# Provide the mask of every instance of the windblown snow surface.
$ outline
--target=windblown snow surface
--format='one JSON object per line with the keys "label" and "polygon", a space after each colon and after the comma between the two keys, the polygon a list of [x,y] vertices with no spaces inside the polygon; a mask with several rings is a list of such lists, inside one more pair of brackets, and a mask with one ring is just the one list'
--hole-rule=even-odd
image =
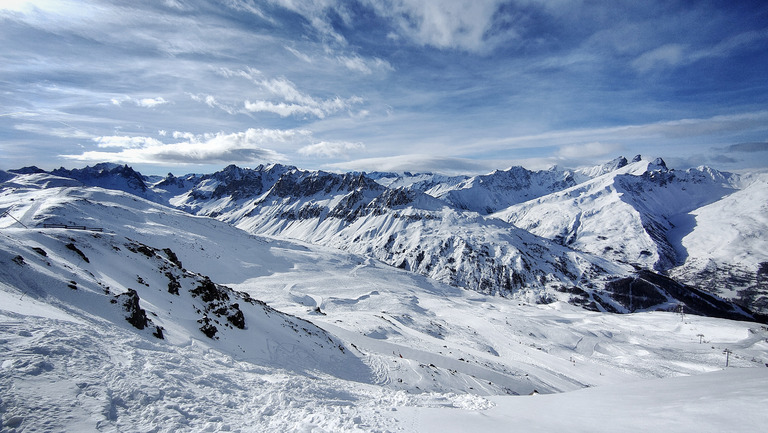
{"label": "windblown snow surface", "polygon": [[[768,423],[768,329],[760,324],[661,312],[620,315],[590,312],[560,302],[537,306],[460,289],[361,256],[332,249],[249,234],[213,219],[193,216],[120,192],[74,186],[71,181],[46,175],[31,175],[6,183],[0,194],[0,209],[9,211],[0,221],[0,409],[3,432],[62,431],[241,431],[319,432],[594,431],[763,431]],[[45,228],[44,223],[100,228],[104,231]],[[144,316],[128,308],[135,299]],[[142,330],[125,319],[139,317]]]}

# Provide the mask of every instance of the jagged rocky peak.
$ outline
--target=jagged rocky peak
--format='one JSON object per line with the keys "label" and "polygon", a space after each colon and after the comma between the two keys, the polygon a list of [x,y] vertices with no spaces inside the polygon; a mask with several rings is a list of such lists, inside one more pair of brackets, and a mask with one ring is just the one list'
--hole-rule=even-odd
{"label": "jagged rocky peak", "polygon": [[561,170],[555,166],[545,170],[532,171],[521,166],[512,166],[505,170],[496,170],[489,174],[472,177],[461,184],[462,188],[474,187],[478,186],[511,189],[517,191],[525,190],[533,188],[534,186],[543,188],[549,191],[556,189],[566,188],[574,185],[571,172]]}
{"label": "jagged rocky peak", "polygon": [[631,163],[634,163],[642,161],[642,157],[639,153],[638,155],[635,155],[631,161]]}
{"label": "jagged rocky peak", "polygon": [[404,206],[414,202],[417,195],[425,195],[423,193],[402,187],[391,189],[385,191],[371,202],[369,206],[372,207],[396,208],[394,207]]}
{"label": "jagged rocky peak", "polygon": [[73,169],[69,170],[62,167],[51,171],[53,175],[75,179],[82,182],[87,185],[100,186],[107,188],[123,190],[129,192],[139,191],[145,193],[148,189],[143,176],[128,165],[122,165],[111,163],[99,163],[92,166],[87,166],[81,169]]}
{"label": "jagged rocky peak", "polygon": [[222,182],[229,182],[239,180],[245,178],[257,176],[261,174],[283,174],[290,171],[297,170],[297,167],[279,164],[269,164],[267,165],[261,164],[252,169],[250,168],[240,167],[234,164],[230,164],[223,169],[210,175],[204,176],[204,178],[212,178]]}
{"label": "jagged rocky peak", "polygon": [[322,171],[309,171],[295,170],[283,174],[272,187],[270,194],[279,197],[310,197],[321,193],[334,195],[340,192],[344,193],[362,190],[383,191],[385,188],[363,173],[351,173],[339,174]]}
{"label": "jagged rocky peak", "polygon": [[401,175],[395,172],[373,172],[369,173],[363,173],[368,177],[372,179],[377,181],[393,179],[398,179],[402,177]]}
{"label": "jagged rocky peak", "polygon": [[652,161],[649,165],[648,170],[650,170],[668,171],[668,169],[665,162],[661,157],[658,157]]}
{"label": "jagged rocky peak", "polygon": [[662,158],[656,158],[648,164],[646,171],[642,176],[644,179],[652,181],[655,184],[662,186],[676,179],[676,172],[667,168],[666,164]]}
{"label": "jagged rocky peak", "polygon": [[[620,156],[612,160],[595,166],[581,168],[574,171],[579,181],[585,181],[591,178],[595,178],[613,172],[629,165],[630,163],[624,156]],[[635,163],[642,160],[639,154],[632,159],[631,163]],[[566,171],[567,174],[571,172]],[[573,186],[572,184],[567,186]],[[573,184],[578,183],[578,181]]]}
{"label": "jagged rocky peak", "polygon": [[[262,194],[271,187],[276,180],[283,175],[298,170],[294,167],[275,164],[269,165],[259,165],[255,169],[243,168],[233,165],[229,165],[222,170],[207,176],[203,176],[200,182],[212,181],[216,184],[210,197],[217,198],[228,196],[236,200],[240,199],[253,197]],[[201,194],[204,196],[208,194]]]}
{"label": "jagged rocky peak", "polygon": [[530,186],[532,172],[521,166],[513,166],[503,171],[495,171],[488,175],[478,176],[472,179],[472,182],[476,184],[484,184],[490,182],[493,184],[497,184],[502,183],[506,186],[515,190],[519,190]]}
{"label": "jagged rocky peak", "polygon": [[220,171],[217,174],[226,178],[240,178],[243,174],[246,169],[241,168],[234,164],[230,164]]}
{"label": "jagged rocky peak", "polygon": [[169,172],[166,177],[155,185],[156,187],[175,186],[183,186],[183,180],[177,177]]}
{"label": "jagged rocky peak", "polygon": [[180,176],[176,176],[169,172],[168,175],[164,178],[152,185],[153,188],[160,190],[170,191],[172,195],[184,193],[183,192],[193,188],[204,178],[204,175],[190,173]]}
{"label": "jagged rocky peak", "polygon": [[46,173],[46,171],[37,167],[38,166],[26,166],[28,167],[23,167],[19,169],[12,169],[8,170],[8,172],[16,174],[35,174]]}
{"label": "jagged rocky peak", "polygon": [[[245,168],[241,168],[233,164],[232,164],[219,171],[212,174],[210,177],[219,181],[224,182],[230,182],[234,181],[239,180],[246,176],[250,169]],[[261,171],[257,169],[256,171]]]}
{"label": "jagged rocky peak", "polygon": [[380,185],[364,173],[350,173],[343,175],[339,189],[348,191],[365,189],[370,190],[379,191],[384,189]]}
{"label": "jagged rocky peak", "polygon": [[612,170],[616,170],[623,167],[627,165],[628,163],[627,159],[623,156],[621,156],[609,162],[608,165],[611,169]]}

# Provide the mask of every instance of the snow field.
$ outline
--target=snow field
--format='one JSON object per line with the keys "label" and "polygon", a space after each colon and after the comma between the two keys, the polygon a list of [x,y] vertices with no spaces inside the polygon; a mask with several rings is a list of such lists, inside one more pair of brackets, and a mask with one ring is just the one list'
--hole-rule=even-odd
{"label": "snow field", "polygon": [[693,433],[730,431],[739,432],[762,431],[766,423],[765,407],[768,402],[765,390],[768,386],[768,369],[730,369],[702,375],[609,385],[566,393],[513,398],[495,397],[488,398],[496,405],[482,412],[464,413],[436,408],[403,408],[398,414],[401,423],[410,427],[411,431],[434,432],[464,432],[468,431],[501,432],[513,431],[542,432],[564,431],[573,432],[606,432],[615,433],[644,431],[689,432]]}
{"label": "snow field", "polygon": [[[131,331],[107,326],[86,326],[39,317],[23,317],[4,311],[0,318],[3,342],[0,387],[2,398],[4,431],[64,430],[69,431],[358,431],[377,431],[395,422],[377,417],[380,389],[353,386],[328,376],[301,375],[237,360],[225,354],[194,343],[179,347],[148,341]],[[389,396],[388,401],[406,403],[411,399]]]}

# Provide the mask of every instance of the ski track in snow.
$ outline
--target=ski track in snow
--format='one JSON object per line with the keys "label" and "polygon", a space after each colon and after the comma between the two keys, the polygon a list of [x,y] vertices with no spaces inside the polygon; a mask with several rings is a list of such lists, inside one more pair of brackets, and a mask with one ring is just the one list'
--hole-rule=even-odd
{"label": "ski track in snow", "polygon": [[353,384],[330,377],[310,374],[305,376],[236,360],[222,353],[195,345],[176,347],[138,337],[130,331],[100,326],[76,324],[70,322],[4,312],[0,317],[0,332],[4,347],[0,352],[0,387],[5,427],[11,431],[18,426],[24,431],[46,430],[85,431],[284,431],[400,431],[396,419],[385,415],[399,407],[442,407],[481,409],[493,405],[477,396],[435,393],[414,394],[358,383]]}

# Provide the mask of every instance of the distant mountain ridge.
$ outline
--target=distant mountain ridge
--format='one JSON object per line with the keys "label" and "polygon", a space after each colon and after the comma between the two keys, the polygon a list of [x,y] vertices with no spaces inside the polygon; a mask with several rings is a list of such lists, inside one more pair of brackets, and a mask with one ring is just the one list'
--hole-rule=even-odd
{"label": "distant mountain ridge", "polygon": [[[50,173],[89,185],[124,191],[195,214],[216,218],[256,234],[282,236],[362,254],[461,287],[539,302],[562,299],[593,309],[632,311],[635,303],[622,303],[621,296],[603,290],[611,281],[632,276],[636,269],[658,272],[735,301],[744,307],[768,313],[768,291],[763,274],[768,262],[764,239],[749,243],[731,240],[732,249],[742,244],[751,261],[737,266],[721,255],[708,259],[689,249],[705,250],[700,240],[691,248],[685,240],[701,231],[695,223],[696,211],[729,198],[731,208],[739,208],[739,200],[761,200],[767,193],[765,178],[741,176],[704,167],[682,171],[669,169],[661,158],[649,162],[638,155],[630,161],[623,157],[589,168],[574,170],[552,169],[533,171],[518,166],[480,176],[446,176],[430,173],[334,173],[302,170],[292,166],[272,164],[249,169],[231,165],[214,174],[169,175],[155,183],[126,166],[102,164],[78,170],[57,169]],[[768,223],[755,216],[750,233],[766,233]],[[729,278],[711,269],[738,269]],[[652,308],[674,308],[673,301],[659,303]],[[719,230],[709,222],[707,231]],[[735,193],[749,189],[750,196]],[[725,281],[727,290],[717,288]],[[735,213],[730,223],[741,218]]]}
{"label": "distant mountain ridge", "polygon": [[[93,166],[87,166],[81,169],[67,169],[63,167],[53,170],[49,173],[56,176],[74,179],[88,186],[95,186],[127,192],[153,201],[159,201],[161,200],[147,184],[144,176],[137,172],[127,165],[122,165],[110,163],[100,163]],[[44,171],[38,169],[37,173],[44,173]]]}
{"label": "distant mountain ridge", "polygon": [[[590,265],[590,259],[584,259],[581,266],[571,258],[576,253],[538,238],[507,224],[453,208],[444,202],[420,191],[402,187],[391,189],[381,185],[362,173],[339,174],[306,171],[284,166],[262,166],[251,171],[239,171],[230,167],[203,180],[183,195],[172,199],[174,205],[201,215],[212,216],[253,233],[283,236],[369,255],[397,267],[421,273],[448,283],[488,293],[510,294],[527,289],[577,283],[575,276],[588,272],[599,274],[598,269],[610,265],[600,261]],[[533,301],[547,298],[544,290],[529,294]],[[232,187],[244,179],[249,179],[250,190]]]}

